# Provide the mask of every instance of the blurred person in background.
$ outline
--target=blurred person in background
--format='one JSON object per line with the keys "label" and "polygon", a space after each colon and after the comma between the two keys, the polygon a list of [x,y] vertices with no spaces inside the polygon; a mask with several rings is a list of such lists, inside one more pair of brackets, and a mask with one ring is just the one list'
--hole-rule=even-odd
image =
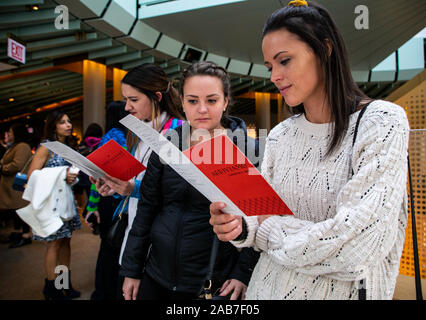
{"label": "blurred person in background", "polygon": [[[91,123],[87,128],[84,134],[82,141],[78,147],[77,151],[82,155],[86,157],[91,153],[98,147],[102,137],[103,133],[103,129],[99,124],[95,123]],[[91,182],[89,181],[89,177],[84,172],[80,171],[78,177],[78,183],[74,186],[74,190],[75,194],[84,195],[85,199],[89,199],[90,190],[91,186]],[[82,216],[86,217],[87,212],[86,209],[87,201],[84,201],[83,208]]]}
{"label": "blurred person in background", "polygon": [[6,151],[6,143],[7,145],[6,138],[6,132],[1,131],[0,134],[0,159],[1,159]]}
{"label": "blurred person in background", "polygon": [[20,219],[15,210],[25,206],[29,203],[22,199],[22,192],[13,189],[13,185],[16,174],[28,168],[28,164],[31,159],[32,154],[29,142],[30,138],[26,126],[21,123],[15,123],[9,128],[8,135],[8,141],[9,147],[0,161],[1,178],[0,179],[0,215],[8,215],[13,217],[14,225],[14,229],[18,230],[22,229],[22,232],[14,232],[10,234],[7,240],[2,242],[12,242],[9,248],[15,248],[32,243],[31,239],[32,235],[29,225]]}

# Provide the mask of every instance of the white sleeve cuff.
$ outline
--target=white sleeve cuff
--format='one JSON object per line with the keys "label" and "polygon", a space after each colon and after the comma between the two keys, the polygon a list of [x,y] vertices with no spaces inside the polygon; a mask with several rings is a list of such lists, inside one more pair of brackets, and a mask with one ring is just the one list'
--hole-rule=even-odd
{"label": "white sleeve cuff", "polygon": [[258,229],[255,242],[256,242],[256,246],[261,250],[264,251],[268,251],[268,244],[271,233],[271,229],[275,226],[280,225],[281,216],[273,216],[275,217],[270,217],[264,220],[260,226],[259,225]]}
{"label": "white sleeve cuff", "polygon": [[256,234],[258,227],[258,221],[257,216],[252,216],[248,217],[243,217],[247,225],[247,237],[245,240],[237,241],[231,241],[231,242],[234,246],[238,248],[249,247],[254,246],[254,242],[256,235]]}

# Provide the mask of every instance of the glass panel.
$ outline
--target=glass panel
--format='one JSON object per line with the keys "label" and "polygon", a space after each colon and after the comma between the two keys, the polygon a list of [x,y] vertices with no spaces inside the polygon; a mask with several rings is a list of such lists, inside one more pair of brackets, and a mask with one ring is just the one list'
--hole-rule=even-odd
{"label": "glass panel", "polygon": [[139,10],[139,18],[144,19],[181,12],[200,9],[209,7],[229,4],[238,2],[247,1],[245,0],[138,0],[141,6]]}

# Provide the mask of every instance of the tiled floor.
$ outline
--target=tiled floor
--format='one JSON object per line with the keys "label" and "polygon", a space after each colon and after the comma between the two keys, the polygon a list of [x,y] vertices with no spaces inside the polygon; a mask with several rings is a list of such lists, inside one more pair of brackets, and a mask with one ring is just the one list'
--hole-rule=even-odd
{"label": "tiled floor", "polygon": [[[0,300],[36,300],[43,299],[41,291],[44,285],[44,260],[45,246],[42,242],[33,241],[33,244],[14,249],[9,249],[7,244],[0,244]],[[73,286],[82,293],[80,299],[84,300],[88,300],[94,288],[94,279],[96,260],[100,242],[99,237],[92,234],[83,222],[83,228],[75,232],[71,241],[72,255],[71,265]],[[414,278],[401,275],[398,278],[397,286],[395,292],[394,299],[403,300],[408,300],[415,299]],[[8,229],[0,229],[0,233],[7,234],[14,230]],[[426,280],[422,281],[424,295],[426,295]]]}
{"label": "tiled floor", "polygon": [[[41,292],[44,285],[44,265],[45,245],[41,242],[33,241],[32,244],[13,249],[8,248],[9,244],[0,244],[0,300],[4,299],[11,300],[35,300],[44,299]],[[81,291],[81,300],[88,300],[94,288],[94,279],[96,262],[100,241],[99,237],[92,234],[82,220],[83,228],[73,233],[73,237],[71,241],[71,259],[72,279],[73,287],[77,290]],[[0,229],[0,234],[9,234],[13,229]]]}

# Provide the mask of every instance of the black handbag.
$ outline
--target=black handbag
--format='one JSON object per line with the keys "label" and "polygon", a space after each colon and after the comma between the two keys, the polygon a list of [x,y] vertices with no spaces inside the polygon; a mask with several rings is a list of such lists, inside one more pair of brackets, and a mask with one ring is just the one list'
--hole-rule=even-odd
{"label": "black handbag", "polygon": [[213,240],[213,244],[211,252],[209,266],[208,273],[204,282],[204,286],[202,288],[199,296],[199,300],[229,300],[229,296],[220,296],[217,292],[213,293],[212,292],[212,279],[213,271],[219,245],[219,240],[215,233]]}
{"label": "black handbag", "polygon": [[109,244],[114,247],[119,248],[121,247],[124,238],[126,227],[127,229],[128,221],[128,214],[126,210],[125,211],[126,205],[130,196],[127,196],[123,203],[122,207],[119,214],[114,218],[113,223],[108,232],[107,235],[106,239]]}

